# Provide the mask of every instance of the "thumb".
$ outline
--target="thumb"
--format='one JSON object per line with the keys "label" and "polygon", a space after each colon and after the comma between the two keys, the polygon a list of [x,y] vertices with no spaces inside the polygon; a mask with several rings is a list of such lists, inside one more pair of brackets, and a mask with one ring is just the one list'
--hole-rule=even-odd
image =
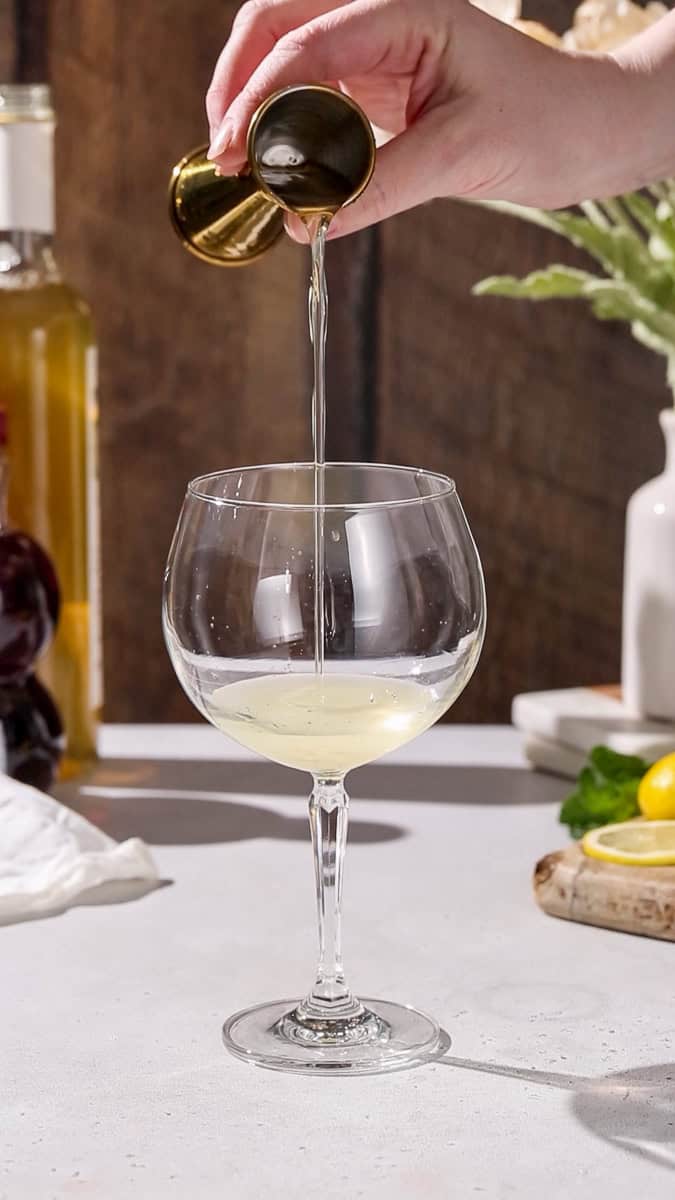
{"label": "thumb", "polygon": [[[331,222],[328,233],[328,239],[339,238],[433,199],[445,193],[442,169],[439,163],[440,110],[433,110],[417,120],[413,126],[378,149],[375,171],[367,188],[358,200],[342,209]],[[445,156],[448,136],[446,130],[442,135],[446,142],[443,148],[443,159]]]}

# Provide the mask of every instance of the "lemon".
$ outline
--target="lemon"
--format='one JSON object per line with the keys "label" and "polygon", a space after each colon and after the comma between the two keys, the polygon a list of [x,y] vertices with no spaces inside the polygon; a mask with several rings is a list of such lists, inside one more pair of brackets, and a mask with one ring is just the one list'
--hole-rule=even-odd
{"label": "lemon", "polygon": [[582,848],[587,855],[597,859],[630,866],[666,866],[675,865],[675,820],[656,820],[652,821],[632,820],[595,829],[586,833],[581,842]]}
{"label": "lemon", "polygon": [[657,761],[646,773],[640,781],[638,789],[638,804],[643,815],[651,820],[675,820],[675,753],[671,753]]}

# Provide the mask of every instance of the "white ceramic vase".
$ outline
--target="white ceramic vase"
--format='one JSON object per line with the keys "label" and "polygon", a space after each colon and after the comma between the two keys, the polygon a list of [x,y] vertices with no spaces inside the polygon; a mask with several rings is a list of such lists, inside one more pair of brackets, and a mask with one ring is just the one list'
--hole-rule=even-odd
{"label": "white ceramic vase", "polygon": [[631,498],[627,508],[624,572],[622,652],[622,685],[624,702],[629,710],[636,715],[675,721],[675,408],[660,413],[660,422],[666,444],[666,462],[664,472],[638,489]]}

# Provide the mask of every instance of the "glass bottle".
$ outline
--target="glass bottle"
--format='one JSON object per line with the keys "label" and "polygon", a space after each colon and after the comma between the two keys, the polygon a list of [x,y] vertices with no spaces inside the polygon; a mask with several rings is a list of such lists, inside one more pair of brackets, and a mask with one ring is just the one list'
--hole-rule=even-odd
{"label": "glass bottle", "polygon": [[46,791],[54,781],[63,751],[63,729],[58,711],[49,693],[34,675],[35,667],[51,641],[58,623],[60,599],[57,579],[52,562],[35,540],[12,526],[7,515],[8,475],[5,414],[0,409],[0,767],[4,773]]}
{"label": "glass bottle", "polygon": [[37,540],[52,557],[60,583],[62,603],[57,635],[38,672],[56,701],[66,728],[66,762],[72,766],[95,755],[96,728],[102,702],[98,520],[96,348],[89,309],[75,289],[64,281],[53,256],[53,151],[54,117],[47,85],[0,85],[0,409],[6,413],[10,470],[9,515],[14,524]]}

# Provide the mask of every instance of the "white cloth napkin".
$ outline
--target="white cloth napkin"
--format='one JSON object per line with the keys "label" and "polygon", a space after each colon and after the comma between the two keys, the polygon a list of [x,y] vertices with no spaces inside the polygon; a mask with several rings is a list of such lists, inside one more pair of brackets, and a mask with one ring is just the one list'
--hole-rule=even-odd
{"label": "white cloth napkin", "polygon": [[63,909],[84,891],[112,881],[137,880],[151,883],[159,880],[157,869],[146,844],[136,837],[119,844],[82,817],[36,789],[0,774],[0,923],[6,923]]}

